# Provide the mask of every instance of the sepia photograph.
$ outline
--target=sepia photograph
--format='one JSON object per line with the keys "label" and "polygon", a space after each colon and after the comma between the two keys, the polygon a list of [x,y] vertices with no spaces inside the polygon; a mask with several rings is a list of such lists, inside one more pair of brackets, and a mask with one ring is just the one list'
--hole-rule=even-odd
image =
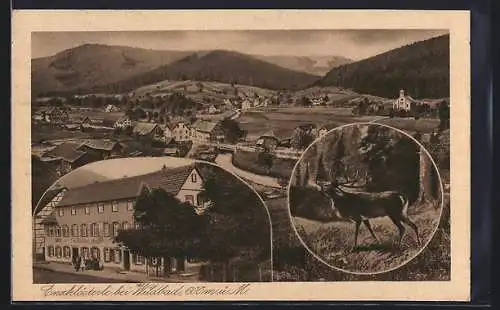
{"label": "sepia photograph", "polygon": [[[467,257],[468,249],[456,244],[466,242],[451,229],[465,225],[469,206],[451,188],[468,189],[457,165],[465,166],[468,153],[460,152],[468,122],[466,89],[456,78],[458,46],[466,46],[466,36],[452,33],[452,27],[459,27],[452,15],[430,14],[428,25],[410,11],[404,17],[390,12],[311,12],[307,27],[295,24],[304,13],[269,11],[269,15],[252,12],[157,12],[151,12],[151,22],[133,12],[95,15],[96,28],[89,21],[89,15],[64,15],[19,28],[25,35],[14,48],[27,50],[24,61],[18,60],[16,130],[18,136],[18,178],[24,175],[25,194],[13,201],[18,226],[12,240],[24,239],[23,274],[38,296],[60,298],[66,284],[88,285],[120,283],[131,289],[122,294],[105,292],[98,298],[135,296],[134,285],[159,283],[176,298],[244,298],[275,290],[273,283],[287,286],[272,298],[304,298],[307,286],[319,299],[340,298],[358,291],[359,285],[385,285],[395,294],[405,293],[394,289],[404,283],[443,285],[453,295],[452,285],[468,280],[456,274],[456,256]],[[366,15],[368,24],[361,26],[348,22]],[[317,289],[319,283],[333,286],[331,291]],[[190,295],[196,286],[205,288],[196,295]],[[26,21],[43,16],[26,14]],[[69,298],[81,296],[70,288]],[[429,296],[439,293],[428,286]],[[125,25],[119,15],[130,18]],[[366,297],[377,293],[366,289]],[[209,291],[215,285],[223,291]]]}
{"label": "sepia photograph", "polygon": [[[443,195],[438,171],[428,151],[415,140],[402,132],[393,128],[373,123],[358,124],[336,128],[318,140],[305,151],[293,174],[288,193],[290,213],[294,227],[301,241],[319,261],[338,270],[359,274],[373,274],[387,272],[402,266],[420,253],[432,238],[440,222]],[[426,265],[436,279],[449,280],[449,263],[443,257],[449,256],[449,231],[442,225],[439,247],[430,249],[427,257],[419,262]]]}
{"label": "sepia photograph", "polygon": [[[173,158],[141,157],[137,158],[110,159],[82,166],[61,178],[45,192],[34,211],[34,283],[178,282],[228,282],[249,281],[256,282],[272,280],[272,268],[271,227],[267,210],[261,199],[250,187],[233,175],[212,164]],[[242,198],[246,204],[239,203]]]}

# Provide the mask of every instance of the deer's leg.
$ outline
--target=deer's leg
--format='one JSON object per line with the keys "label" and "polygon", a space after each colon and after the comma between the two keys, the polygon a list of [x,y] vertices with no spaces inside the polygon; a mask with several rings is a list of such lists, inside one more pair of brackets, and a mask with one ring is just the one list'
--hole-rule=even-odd
{"label": "deer's leg", "polygon": [[417,240],[418,245],[420,246],[421,243],[419,234],[418,229],[418,228],[415,223],[410,220],[407,216],[404,216],[402,219],[402,221],[408,225],[414,230],[416,234]]}
{"label": "deer's leg", "polygon": [[373,230],[369,221],[370,220],[364,220],[363,222],[368,229],[373,238],[380,244],[380,242],[378,238],[375,234]]}
{"label": "deer's leg", "polygon": [[390,218],[397,227],[399,231],[400,238],[399,239],[398,246],[401,247],[401,245],[404,235],[406,229],[405,229],[404,225],[402,225],[401,221],[403,221],[399,218],[396,218],[392,216],[390,216]]}

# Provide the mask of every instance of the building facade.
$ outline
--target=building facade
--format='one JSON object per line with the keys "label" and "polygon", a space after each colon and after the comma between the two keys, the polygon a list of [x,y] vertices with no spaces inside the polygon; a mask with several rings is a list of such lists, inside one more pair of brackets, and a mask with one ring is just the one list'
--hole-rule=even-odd
{"label": "building facade", "polygon": [[156,172],[144,175],[90,184],[82,187],[70,189],[61,189],[43,205],[38,206],[39,210],[35,212],[35,221],[34,236],[36,252],[42,255],[46,261],[71,263],[75,257],[79,256],[85,259],[97,258],[104,267],[142,272],[147,272],[147,265],[156,264],[163,266],[172,266],[170,271],[174,271],[179,265],[190,265],[186,260],[181,264],[173,258],[174,263],[165,264],[164,258],[152,258],[148,260],[122,246],[113,242],[113,238],[117,236],[120,230],[124,230],[138,226],[133,217],[135,200],[144,188],[163,188],[181,201],[190,203],[197,210],[202,210],[207,205],[199,195],[203,188],[203,181],[202,176],[196,167],[191,165],[174,168],[164,168]]}
{"label": "building facade", "polygon": [[182,122],[178,122],[172,129],[172,133],[173,139],[177,142],[184,142],[191,141],[191,131],[189,127],[184,123]]}
{"label": "building facade", "polygon": [[406,96],[404,90],[400,90],[400,92],[399,96],[393,103],[393,110],[402,111],[407,111],[405,112],[411,111],[413,107],[417,104],[416,100],[409,96]]}

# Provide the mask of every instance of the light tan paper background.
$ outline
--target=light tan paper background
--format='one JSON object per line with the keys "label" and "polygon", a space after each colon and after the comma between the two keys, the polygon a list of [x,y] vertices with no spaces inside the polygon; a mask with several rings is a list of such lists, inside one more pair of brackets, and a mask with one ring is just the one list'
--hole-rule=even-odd
{"label": "light tan paper background", "polygon": [[[92,297],[91,300],[145,300],[152,301],[175,300],[353,300],[466,301],[470,299],[470,44],[470,15],[468,11],[401,11],[347,10],[266,10],[145,11],[13,11],[12,76],[12,211],[12,300],[17,301],[42,300],[83,300],[76,297],[43,297],[41,286],[33,284],[32,263],[31,180],[30,121],[30,72],[31,32],[40,31],[128,31],[163,30],[214,30],[281,29],[449,29],[450,33],[451,168],[451,282],[305,282],[253,283],[245,296],[188,296],[170,297],[160,296]],[[238,286],[231,283],[194,284],[212,287]],[[72,284],[56,284],[57,289],[71,288]],[[91,286],[104,288],[108,284],[96,284]]]}

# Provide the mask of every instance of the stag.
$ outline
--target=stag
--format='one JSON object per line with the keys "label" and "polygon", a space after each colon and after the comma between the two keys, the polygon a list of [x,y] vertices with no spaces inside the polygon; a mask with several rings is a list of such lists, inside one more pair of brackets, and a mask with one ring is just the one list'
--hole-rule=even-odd
{"label": "stag", "polygon": [[381,217],[389,217],[396,226],[399,232],[399,240],[398,245],[400,248],[406,229],[403,224],[406,224],[412,228],[416,234],[418,246],[421,243],[418,228],[415,223],[410,220],[407,213],[409,204],[409,201],[406,195],[397,191],[370,192],[362,191],[348,191],[340,187],[345,186],[349,183],[340,183],[335,178],[331,178],[335,181],[324,183],[322,186],[318,185],[314,187],[326,196],[335,215],[339,218],[349,220],[355,223],[354,249],[357,246],[359,230],[362,223],[367,227],[372,237],[380,244],[380,242],[373,230],[370,223],[370,219]]}

